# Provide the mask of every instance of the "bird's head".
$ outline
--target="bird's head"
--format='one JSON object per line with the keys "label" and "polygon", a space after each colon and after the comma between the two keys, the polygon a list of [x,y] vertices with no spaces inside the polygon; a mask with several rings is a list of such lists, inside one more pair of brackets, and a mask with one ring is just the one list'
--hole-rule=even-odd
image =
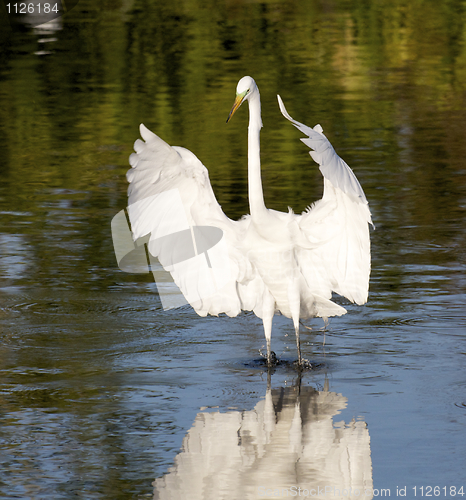
{"label": "bird's head", "polygon": [[241,78],[237,86],[236,93],[236,97],[232,108],[226,122],[228,122],[236,111],[241,105],[244,101],[248,100],[259,92],[256,83],[253,78],[249,76],[244,76],[246,77]]}

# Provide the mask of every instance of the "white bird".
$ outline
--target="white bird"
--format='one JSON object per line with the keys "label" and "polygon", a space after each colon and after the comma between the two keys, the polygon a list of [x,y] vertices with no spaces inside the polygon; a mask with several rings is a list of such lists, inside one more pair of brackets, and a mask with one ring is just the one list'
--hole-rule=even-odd
{"label": "white bird", "polygon": [[[223,212],[214,195],[206,168],[194,154],[187,149],[169,145],[141,124],[140,133],[145,142],[138,139],[135,143],[135,152],[130,157],[131,169],[127,172],[129,202],[128,209],[134,241],[152,232],[148,247],[151,254],[159,258],[189,302],[200,316],[226,314],[232,318],[243,310],[252,311],[262,319],[267,346],[267,366],[277,363],[271,349],[272,318],[277,311],[294,321],[299,367],[303,365],[300,346],[299,325],[301,318],[340,316],[347,310],[331,301],[333,291],[362,306],[367,301],[370,270],[370,248],[369,227],[371,216],[364,192],[352,170],[336,153],[319,124],[312,128],[291,119],[279,95],[278,100],[282,114],[307,137],[301,141],[311,148],[310,155],[319,165],[324,178],[323,197],[301,214],[285,213],[265,208],[260,166],[260,130],[262,126],[259,90],[253,78],[246,76],[238,82],[235,102],[228,117],[227,123],[243,102],[249,102],[248,153],[248,189],[250,214],[237,221],[230,220]],[[215,293],[202,292],[207,274],[201,270],[181,265],[173,266],[175,249],[163,249],[156,241],[161,227],[168,224],[164,207],[150,202],[154,197],[174,190],[178,192],[189,227],[203,226],[219,228],[223,231],[221,263],[217,269],[228,268],[226,273],[217,274]],[[208,268],[216,268],[211,258],[207,260]]]}

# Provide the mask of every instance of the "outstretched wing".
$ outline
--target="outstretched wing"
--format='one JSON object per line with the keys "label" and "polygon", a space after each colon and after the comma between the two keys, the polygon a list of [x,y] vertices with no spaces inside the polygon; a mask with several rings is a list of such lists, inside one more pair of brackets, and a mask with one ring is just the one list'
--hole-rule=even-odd
{"label": "outstretched wing", "polygon": [[324,178],[324,190],[322,199],[311,206],[297,220],[302,233],[310,244],[308,249],[301,247],[297,249],[297,258],[303,274],[310,288],[328,298],[333,291],[358,304],[363,304],[367,301],[370,270],[370,251],[369,224],[372,224],[368,203],[363,190],[352,170],[336,153],[319,124],[311,128],[295,120],[288,114],[281,98],[277,96],[282,114],[297,128],[306,135],[301,141],[312,149],[309,154],[319,165]]}
{"label": "outstretched wing", "polygon": [[169,272],[187,300],[200,315],[225,313],[233,317],[243,309],[260,311],[259,299],[264,287],[263,282],[242,252],[241,242],[250,220],[231,221],[223,212],[214,195],[206,168],[193,153],[184,148],[171,146],[141,124],[140,131],[143,140],[137,139],[134,146],[135,152],[130,157],[131,168],[126,175],[130,184],[128,190],[128,212],[135,241],[150,234],[148,248],[151,255],[158,258],[165,270]]}

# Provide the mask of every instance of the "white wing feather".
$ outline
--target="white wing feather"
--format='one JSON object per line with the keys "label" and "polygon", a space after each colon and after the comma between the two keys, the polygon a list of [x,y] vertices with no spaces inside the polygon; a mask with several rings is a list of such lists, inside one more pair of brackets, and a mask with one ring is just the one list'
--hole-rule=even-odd
{"label": "white wing feather", "polygon": [[329,298],[333,291],[358,304],[363,304],[367,301],[370,270],[370,241],[368,224],[372,224],[368,204],[362,188],[352,170],[336,153],[330,142],[323,133],[322,127],[318,125],[312,128],[294,120],[287,112],[281,98],[277,95],[281,113],[308,137],[301,141],[311,148],[310,155],[319,165],[324,178],[324,196],[298,218],[299,227],[313,248],[307,249],[301,246],[296,252],[301,271],[310,289],[323,296]]}
{"label": "white wing feather", "polygon": [[[164,266],[171,274],[174,280],[199,315],[226,313],[230,316],[235,316],[242,310],[253,310],[261,318],[261,297],[264,292],[264,284],[255,270],[244,256],[241,247],[241,242],[250,222],[249,218],[234,222],[224,214],[214,195],[206,168],[193,153],[184,148],[171,146],[141,124],[140,131],[143,140],[137,139],[134,146],[135,152],[130,157],[131,168],[127,174],[127,179],[130,184],[128,190],[128,209],[134,240],[152,233],[149,243],[149,251],[160,259],[160,248],[155,240],[160,236],[195,226],[211,226],[220,228],[223,232],[221,252],[216,255],[228,260],[229,273],[228,278],[212,293],[205,292],[206,275],[209,271],[204,259],[204,266],[187,266],[182,263],[176,266]],[[171,262],[177,249],[164,247],[164,260]],[[185,213],[180,217],[173,216],[180,199]],[[190,300],[188,296],[190,291],[194,292],[198,300]],[[170,193],[178,193],[175,197]]]}
{"label": "white wing feather", "polygon": [[[233,317],[243,310],[253,310],[258,317],[262,318],[264,299],[272,293],[276,301],[276,308],[289,317],[289,306],[282,296],[288,285],[286,276],[281,283],[269,283],[281,261],[272,262],[250,261],[249,251],[259,249],[266,240],[246,238],[256,231],[250,225],[250,216],[234,222],[224,214],[215,197],[209,179],[207,170],[193,153],[184,148],[170,146],[142,125],[140,131],[144,141],[135,141],[135,151],[130,158],[131,169],[127,175],[130,185],[128,190],[129,204],[128,210],[135,240],[150,233],[149,250],[163,262],[160,253],[168,253],[168,262],[172,261],[177,248],[157,246],[157,238],[166,234],[195,226],[210,226],[223,230],[222,247],[211,257],[227,261],[230,271],[227,279],[216,283],[215,294],[205,288],[207,265],[194,267],[190,264],[165,267],[197,313],[201,315],[225,313]],[[336,153],[318,124],[313,129],[292,119],[278,96],[281,113],[308,137],[301,140],[314,150],[309,153],[319,165],[324,178],[324,193],[322,198],[301,215],[286,214],[270,211],[279,231],[271,230],[277,235],[283,230],[283,239],[275,250],[279,256],[283,241],[290,245],[287,251],[294,255],[297,268],[300,273],[301,317],[320,316],[325,317],[344,314],[346,310],[330,301],[333,291],[359,304],[367,302],[370,267],[370,245],[368,225],[371,219],[366,197],[352,170]],[[185,209],[181,217],[173,217],[177,204]]]}

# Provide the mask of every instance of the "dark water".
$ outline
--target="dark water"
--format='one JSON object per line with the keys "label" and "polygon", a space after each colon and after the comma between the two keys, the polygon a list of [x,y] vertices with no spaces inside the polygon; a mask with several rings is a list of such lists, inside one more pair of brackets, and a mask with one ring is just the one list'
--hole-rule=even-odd
{"label": "dark water", "polygon": [[[5,499],[252,498],[299,496],[362,498],[389,496],[423,497],[462,498],[466,492],[466,318],[466,112],[466,6],[463,1],[363,2],[358,1],[286,2],[106,2],[81,0],[76,7],[47,27],[32,28],[21,18],[12,34],[2,25],[0,62],[0,497]],[[236,218],[247,212],[246,110],[225,126],[239,77],[251,73],[261,89],[263,117],[262,154],[265,200],[269,208],[300,211],[321,196],[322,179],[294,128],[280,116],[275,95],[280,92],[292,116],[312,126],[320,122],[338,152],[354,170],[367,194],[376,228],[371,234],[373,266],[368,304],[362,307],[344,304],[349,314],[332,320],[326,330],[318,319],[302,334],[304,355],[321,367],[299,378],[290,364],[295,355],[294,335],[290,321],[278,316],[274,323],[273,348],[284,362],[270,376],[257,361],[265,345],[260,321],[249,313],[236,318],[200,318],[190,309],[163,311],[151,275],[128,275],[117,269],[109,222],[126,204],[127,159],[142,121],[170,143],[189,147],[209,169],[214,190],[226,214]]]}

